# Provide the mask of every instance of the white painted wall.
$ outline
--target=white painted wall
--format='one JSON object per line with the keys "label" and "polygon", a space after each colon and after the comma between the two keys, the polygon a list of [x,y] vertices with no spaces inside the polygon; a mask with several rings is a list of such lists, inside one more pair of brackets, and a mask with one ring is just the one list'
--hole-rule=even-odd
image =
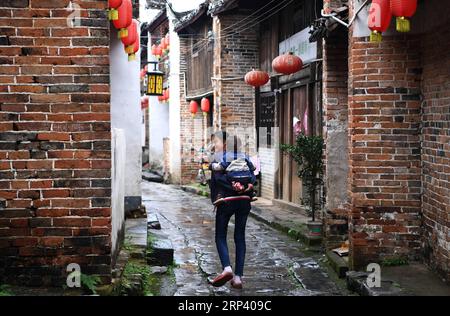
{"label": "white painted wall", "polygon": [[141,113],[142,118],[141,121],[141,147],[146,147],[146,129],[145,122],[146,122],[145,118],[146,110],[142,110]]}
{"label": "white painted wall", "polygon": [[112,128],[115,128],[124,130],[126,147],[125,177],[126,181],[125,192],[125,196],[130,197],[141,197],[142,164],[141,127],[142,115],[140,101],[140,53],[136,54],[136,61],[129,62],[121,41],[117,37],[117,31],[111,27],[110,63],[111,79],[111,114]]}
{"label": "white painted wall", "polygon": [[113,129],[112,130],[112,171],[111,175],[112,197],[111,203],[112,211],[111,226],[112,224],[112,253],[115,254],[119,247],[120,239],[120,234],[123,233],[125,217],[124,207],[125,187],[125,168],[126,152],[125,133],[123,129]]}
{"label": "white painted wall", "polygon": [[163,163],[163,139],[169,137],[169,103],[162,103],[157,100],[157,97],[150,97],[150,108],[149,106],[150,116],[149,124],[150,132],[150,164],[155,164],[162,167]]}
{"label": "white painted wall", "polygon": [[[166,102],[159,102],[157,96],[149,96],[149,119],[148,123],[149,133],[149,156],[150,166],[163,167],[164,151],[163,144],[164,138],[170,137],[169,109],[170,105]],[[151,54],[148,54],[148,62],[157,62],[156,58]],[[149,64],[149,69],[153,70],[154,64]],[[148,46],[150,47],[154,44],[150,40]],[[151,34],[149,34],[149,40],[151,38]],[[172,98],[172,90],[171,93],[170,98]]]}
{"label": "white painted wall", "polygon": [[180,124],[181,120],[180,113],[180,43],[178,35],[174,30],[173,20],[175,19],[170,9],[168,8],[170,40],[170,76],[169,80],[170,90],[169,113],[169,125],[170,129],[169,133],[170,143],[170,169],[171,179],[173,183],[181,183],[181,154],[180,133],[181,133]]}

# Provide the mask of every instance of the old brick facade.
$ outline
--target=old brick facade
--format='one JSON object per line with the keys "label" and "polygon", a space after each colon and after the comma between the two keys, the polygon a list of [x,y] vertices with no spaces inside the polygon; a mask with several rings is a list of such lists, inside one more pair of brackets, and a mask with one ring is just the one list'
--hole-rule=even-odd
{"label": "old brick facade", "polygon": [[[199,163],[200,159],[200,150],[205,144],[204,134],[205,119],[201,113],[200,102],[198,102],[199,107],[197,115],[193,116],[190,111],[190,101],[186,98],[188,91],[186,91],[187,84],[186,81],[186,76],[180,76],[180,132],[181,154],[181,182],[184,184],[195,182],[200,167]],[[180,38],[180,72],[186,74],[187,72],[187,59],[191,58],[192,48],[190,39],[184,38]]]}
{"label": "old brick facade", "polygon": [[111,266],[111,210],[110,206],[111,190],[111,156],[109,70],[109,24],[106,18],[106,0],[81,2],[81,26],[68,28],[69,0],[3,0],[0,4],[0,242],[0,281],[33,284],[52,284],[60,286],[65,278],[65,266],[73,262],[81,264],[83,273],[101,275],[106,282],[110,278]]}
{"label": "old brick facade", "polygon": [[253,128],[255,125],[255,92],[254,88],[244,83],[243,79],[246,73],[259,65],[259,59],[258,26],[254,26],[245,32],[233,34],[232,26],[248,16],[234,12],[229,13],[223,14],[214,17],[213,25],[216,36],[215,41],[214,64],[214,82],[215,100],[218,105],[216,117],[216,126],[223,129],[240,129]]}
{"label": "old brick facade", "polygon": [[325,149],[325,160],[326,204],[324,212],[325,230],[325,240],[328,248],[340,246],[348,237],[348,202],[347,186],[348,164],[344,162],[348,161],[348,30],[341,26],[328,38],[324,41],[323,54],[323,110]]}
{"label": "old brick facade", "polygon": [[[363,269],[368,263],[394,259],[424,260],[449,280],[449,153],[449,58],[447,53],[448,43],[448,5],[442,5],[441,13],[429,18],[437,1],[421,2],[413,24],[420,25],[409,34],[400,34],[393,30],[384,36],[382,43],[370,43],[364,13],[349,29],[340,25],[323,42],[322,66],[323,134],[326,143],[325,154],[326,173],[325,186],[326,205],[324,210],[325,242],[327,248],[333,248],[350,239],[350,268]],[[247,16],[247,12],[234,8],[213,14],[214,56],[213,78],[214,104],[214,129],[255,127],[256,95],[254,89],[244,84],[241,79],[247,71],[260,65],[261,50],[258,25],[244,32],[233,33],[230,27]],[[200,141],[192,147],[192,131],[205,125],[200,119],[193,120],[189,112],[189,101],[181,99],[181,142],[189,151],[204,144]],[[264,168],[271,168],[277,154],[264,148],[258,153],[263,160],[263,191],[265,197],[277,197],[275,172],[269,172],[269,177],[265,177]],[[197,161],[191,160],[183,165],[182,174],[186,183],[195,179],[198,168]],[[324,1],[324,7],[330,10],[350,4],[349,16],[353,17],[355,1],[336,1]],[[189,70],[183,66],[191,54],[189,42],[181,38],[181,74]],[[185,96],[183,76],[180,76],[181,96]]]}
{"label": "old brick facade", "polygon": [[420,63],[418,50],[420,43],[416,37],[411,35],[406,38],[398,36],[386,37],[382,44],[374,44],[367,42],[367,38],[352,38],[349,62],[349,98],[350,172],[351,234],[352,258],[354,266],[392,256],[404,256],[417,259],[419,249],[421,200],[420,121]]}
{"label": "old brick facade", "polygon": [[[409,34],[400,35],[394,31],[384,36],[382,43],[370,43],[368,37],[359,35],[362,27],[353,25],[349,31],[348,68],[348,204],[343,203],[343,210],[330,208],[326,228],[329,246],[334,245],[333,240],[339,241],[345,238],[345,229],[335,229],[349,220],[350,253],[352,268],[362,268],[368,263],[394,258],[423,259],[449,281],[449,223],[448,219],[449,187],[449,136],[448,132],[449,114],[448,92],[450,59],[445,50],[448,46],[448,16],[449,6],[445,5],[440,12],[434,12],[429,8],[436,6],[436,2],[421,3],[414,24],[422,24]],[[336,80],[343,72],[336,73],[335,62],[337,57],[341,65],[345,64],[344,58],[338,58],[343,54],[334,52],[335,47],[345,52],[345,40],[335,34],[333,38],[327,39],[324,51],[324,112],[328,132],[336,123],[345,125],[346,106],[345,96],[342,92],[345,87],[344,81]],[[333,165],[327,155],[327,176]],[[334,183],[328,183],[327,188],[329,198]],[[327,144],[332,140],[327,133]],[[431,13],[433,22],[429,23]]]}
{"label": "old brick facade", "polygon": [[[448,52],[450,48],[450,42],[448,36],[450,30],[448,20],[439,27],[435,27],[422,37],[422,74],[421,89],[423,101],[422,106],[422,147],[421,151],[422,163],[422,180],[423,194],[422,198],[423,234],[422,245],[425,259],[450,281],[450,58]],[[450,11],[450,6],[447,4],[447,12]]]}

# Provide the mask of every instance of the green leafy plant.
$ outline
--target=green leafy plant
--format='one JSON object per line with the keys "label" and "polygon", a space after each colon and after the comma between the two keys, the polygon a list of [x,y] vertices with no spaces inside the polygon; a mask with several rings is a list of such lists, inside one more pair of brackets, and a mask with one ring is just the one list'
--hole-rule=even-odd
{"label": "green leafy plant", "polygon": [[100,278],[96,276],[88,275],[80,273],[80,280],[83,287],[84,288],[88,290],[94,294],[97,294],[96,289],[97,286],[100,282]]}
{"label": "green leafy plant", "polygon": [[10,289],[9,286],[2,284],[4,285],[0,285],[0,296],[12,296],[13,294]]}
{"label": "green leafy plant", "polygon": [[[161,284],[160,283],[161,281],[158,276],[151,274],[151,270],[149,266],[143,262],[137,261],[130,261],[126,264],[121,281],[121,295],[129,295],[127,294],[133,291],[135,295],[144,296],[151,296],[158,295]],[[133,283],[138,280],[142,283],[142,288],[133,290]],[[135,292],[138,290],[139,293]]]}
{"label": "green leafy plant", "polygon": [[403,257],[390,257],[392,258],[387,258],[382,261],[381,264],[382,266],[386,267],[397,266],[401,266],[408,265],[409,263],[408,259]]}
{"label": "green leafy plant", "polygon": [[315,221],[315,214],[318,204],[316,200],[317,192],[318,188],[323,184],[323,169],[324,165],[323,160],[323,153],[324,141],[321,136],[308,136],[303,133],[299,133],[296,137],[295,144],[292,145],[288,144],[282,144],[280,147],[281,151],[289,155],[298,165],[298,177],[302,179],[304,185],[307,191],[307,198],[302,199],[305,204],[309,205],[312,218],[312,221]]}

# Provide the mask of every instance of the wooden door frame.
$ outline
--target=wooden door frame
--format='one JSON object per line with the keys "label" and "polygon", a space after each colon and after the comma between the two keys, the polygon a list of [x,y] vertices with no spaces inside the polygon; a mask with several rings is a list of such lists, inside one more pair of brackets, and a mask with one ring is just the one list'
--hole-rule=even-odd
{"label": "wooden door frame", "polygon": [[[279,140],[281,144],[287,132],[289,133],[288,140],[291,143],[294,137],[293,132],[293,128],[286,129],[282,124],[284,121],[284,117],[286,108],[285,98],[287,94],[288,102],[287,108],[289,112],[288,117],[289,122],[292,117],[294,109],[293,94],[293,89],[304,87],[306,91],[306,95],[305,97],[309,111],[309,122],[311,131],[314,135],[314,128],[315,130],[313,114],[315,115],[314,103],[311,99],[311,93],[310,89],[313,87],[314,83],[309,80],[304,80],[282,86],[281,98],[279,100],[279,111],[277,111],[277,117],[279,128]],[[279,159],[280,164],[275,189],[275,193],[276,199],[283,200],[284,193],[283,190],[283,177],[285,169],[287,167],[289,171],[289,193],[288,191],[289,201],[294,200],[292,196],[292,185],[293,175],[292,163],[289,163],[288,166],[284,166],[283,159],[284,154],[280,150]]]}

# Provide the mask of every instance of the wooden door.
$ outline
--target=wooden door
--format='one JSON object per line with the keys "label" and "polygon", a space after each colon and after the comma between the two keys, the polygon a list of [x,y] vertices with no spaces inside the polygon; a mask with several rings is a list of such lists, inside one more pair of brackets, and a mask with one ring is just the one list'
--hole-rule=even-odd
{"label": "wooden door", "polygon": [[[310,103],[308,100],[308,89],[307,85],[288,89],[283,91],[281,98],[280,121],[280,142],[283,144],[295,144],[295,132],[294,125],[299,121],[307,120],[308,128],[308,135],[312,131],[311,126]],[[302,190],[302,185],[300,180],[297,175],[298,167],[294,160],[287,155],[281,153],[280,162],[279,193],[279,198],[285,201],[297,204],[301,204]]]}

